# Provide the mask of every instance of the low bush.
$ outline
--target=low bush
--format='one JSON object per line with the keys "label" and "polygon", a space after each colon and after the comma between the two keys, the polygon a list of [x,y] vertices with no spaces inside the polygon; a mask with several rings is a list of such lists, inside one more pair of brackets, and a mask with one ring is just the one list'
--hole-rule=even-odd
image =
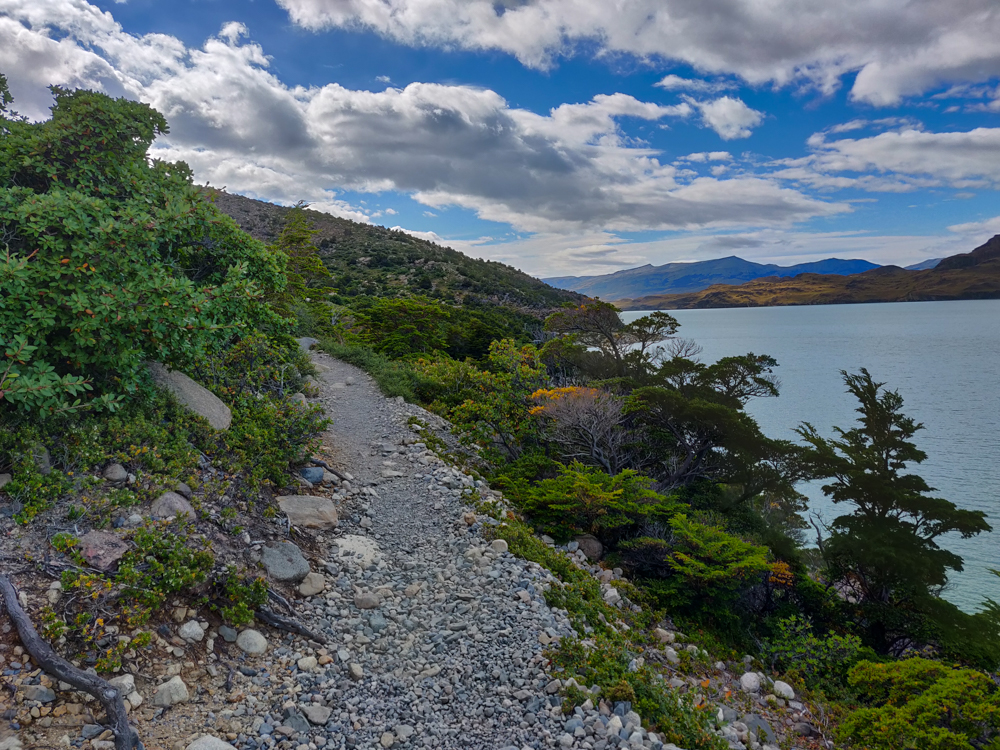
{"label": "low bush", "polygon": [[811,689],[822,689],[828,696],[835,697],[844,696],[849,687],[848,673],[859,661],[876,658],[874,652],[863,646],[860,638],[850,634],[839,634],[832,631],[817,637],[810,621],[800,616],[793,616],[777,622],[774,636],[766,642],[760,658],[774,670],[786,674],[789,678],[799,681]]}
{"label": "low bush", "polygon": [[838,728],[841,739],[868,750],[998,750],[1000,746],[1000,691],[994,681],[984,674],[970,669],[953,668],[941,663],[921,658],[911,658],[893,663],[860,662],[851,669],[848,676],[850,683],[870,705],[850,713]]}

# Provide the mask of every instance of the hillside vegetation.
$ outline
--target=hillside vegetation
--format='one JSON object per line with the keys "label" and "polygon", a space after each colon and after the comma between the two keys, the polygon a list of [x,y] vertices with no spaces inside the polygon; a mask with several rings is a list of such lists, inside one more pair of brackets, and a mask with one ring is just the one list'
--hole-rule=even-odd
{"label": "hillside vegetation", "polygon": [[740,285],[715,285],[703,290],[684,294],[654,295],[614,301],[621,310],[685,309],[920,301],[932,301],[1000,298],[1000,234],[971,252],[943,259],[933,268],[925,270],[908,270],[893,266],[887,266],[848,276],[824,275],[809,273],[789,278],[763,278]]}
{"label": "hillside vegetation", "polygon": [[[313,242],[332,277],[332,285],[339,297],[419,295],[453,303],[500,304],[527,312],[545,311],[582,298],[578,293],[555,288],[515,268],[494,261],[475,259],[453,250],[399,231],[352,221],[305,208],[301,213],[314,232]],[[212,191],[211,199],[220,210],[234,219],[246,233],[266,243],[273,243],[283,230],[293,209],[220,191]]]}

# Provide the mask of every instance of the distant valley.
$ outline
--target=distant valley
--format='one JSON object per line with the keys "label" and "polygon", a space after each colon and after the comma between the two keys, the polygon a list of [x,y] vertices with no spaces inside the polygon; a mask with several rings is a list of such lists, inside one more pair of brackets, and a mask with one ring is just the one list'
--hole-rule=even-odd
{"label": "distant valley", "polygon": [[681,309],[831,304],[1000,298],[1000,234],[971,252],[942,259],[926,269],[927,262],[908,268],[893,266],[872,267],[859,273],[840,275],[833,273],[802,273],[792,276],[776,274],[746,282],[721,283],[684,293],[655,294],[615,299],[615,304],[625,310]]}

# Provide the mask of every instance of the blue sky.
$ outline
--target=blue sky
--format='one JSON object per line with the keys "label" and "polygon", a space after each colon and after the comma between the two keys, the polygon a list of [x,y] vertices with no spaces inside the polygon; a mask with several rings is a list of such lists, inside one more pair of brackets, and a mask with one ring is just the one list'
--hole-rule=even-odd
{"label": "blue sky", "polygon": [[305,200],[336,215],[405,229],[473,254],[507,262],[540,276],[603,273],[637,265],[730,256],[787,264],[836,255],[903,264],[971,249],[1000,230],[1000,6],[992,0],[589,0],[179,0],[0,0],[0,70],[9,77],[17,109],[35,119],[47,116],[49,83],[94,88],[148,102],[166,114],[173,130],[154,145],[158,158],[187,160],[200,181],[282,204]]}

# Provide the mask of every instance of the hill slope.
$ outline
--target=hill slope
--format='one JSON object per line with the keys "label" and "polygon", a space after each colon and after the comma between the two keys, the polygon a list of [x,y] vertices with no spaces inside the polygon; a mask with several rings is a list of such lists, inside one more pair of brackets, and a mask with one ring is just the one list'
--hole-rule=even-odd
{"label": "hill slope", "polygon": [[625,310],[679,309],[881,302],[916,301],[1000,298],[1000,234],[975,250],[943,259],[934,268],[925,270],[908,270],[894,266],[887,266],[848,276],[804,274],[789,279],[773,278],[759,279],[739,286],[716,285],[704,290],[687,294],[645,296],[641,298],[617,300],[616,305]]}
{"label": "hill slope", "polygon": [[733,256],[713,260],[685,263],[672,263],[659,266],[647,265],[606,275],[576,277],[568,276],[542,279],[550,285],[610,301],[659,294],[672,294],[701,291],[715,284],[739,284],[765,277],[791,277],[805,273],[849,275],[873,269],[878,265],[862,260],[844,260],[834,258],[786,267],[770,264],[759,264]]}
{"label": "hill slope", "polygon": [[[497,262],[471,258],[457,251],[384,227],[359,223],[306,209],[306,214],[317,233],[314,240],[341,296],[396,296],[402,293],[417,294],[449,301],[472,299],[527,310],[542,311],[582,299],[580,294],[552,287],[517,269]],[[251,236],[271,244],[281,232],[290,208],[219,191],[213,191],[215,206],[231,217]]]}

